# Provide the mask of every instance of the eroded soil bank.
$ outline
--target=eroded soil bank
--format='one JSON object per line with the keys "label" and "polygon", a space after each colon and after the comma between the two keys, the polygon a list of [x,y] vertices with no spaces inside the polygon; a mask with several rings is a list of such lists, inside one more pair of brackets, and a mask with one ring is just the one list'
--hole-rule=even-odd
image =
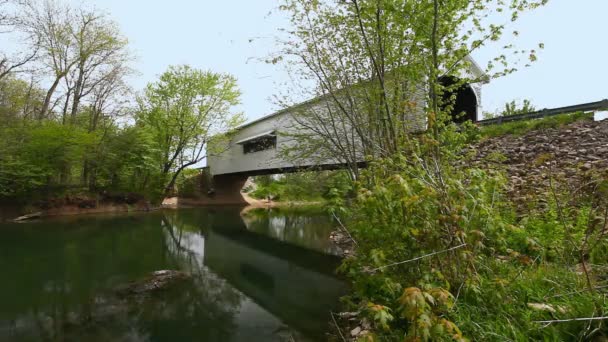
{"label": "eroded soil bank", "polygon": [[114,198],[95,199],[88,197],[78,196],[47,200],[38,202],[32,205],[21,205],[17,203],[0,203],[0,222],[12,221],[25,215],[31,215],[33,219],[43,217],[107,213],[113,213],[137,211],[151,211],[159,208],[152,205],[150,202],[138,197],[126,195]]}

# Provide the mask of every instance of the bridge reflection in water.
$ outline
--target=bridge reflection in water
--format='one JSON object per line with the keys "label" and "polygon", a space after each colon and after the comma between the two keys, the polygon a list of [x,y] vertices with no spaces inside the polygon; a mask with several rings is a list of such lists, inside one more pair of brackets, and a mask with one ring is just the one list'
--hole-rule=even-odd
{"label": "bridge reflection in water", "polygon": [[236,318],[240,333],[247,331],[246,326],[255,327],[274,325],[277,318],[291,328],[313,338],[319,338],[327,328],[331,310],[336,309],[339,297],[346,292],[346,284],[335,276],[335,270],[340,261],[328,239],[330,229],[326,217],[319,215],[302,215],[298,213],[277,213],[273,211],[256,211],[241,215],[236,208],[210,211],[188,211],[170,212],[163,216],[163,225],[166,229],[166,239],[172,254],[179,255],[184,267],[195,273],[204,269],[224,279],[248,298],[241,303],[240,313],[246,316]]}
{"label": "bridge reflection in water", "polygon": [[[331,320],[329,314],[345,291],[345,284],[334,275],[334,270],[340,260],[327,252],[333,251],[327,240],[330,228],[322,216],[306,213],[252,212],[242,217],[239,210],[188,209],[142,214],[110,215],[67,217],[17,224],[0,224],[0,266],[5,281],[0,282],[0,341],[222,341],[285,341],[322,340]],[[164,269],[180,269],[192,274],[192,279],[160,293],[154,293],[144,297],[125,298],[117,294],[115,289],[129,282],[145,279],[151,272]]]}

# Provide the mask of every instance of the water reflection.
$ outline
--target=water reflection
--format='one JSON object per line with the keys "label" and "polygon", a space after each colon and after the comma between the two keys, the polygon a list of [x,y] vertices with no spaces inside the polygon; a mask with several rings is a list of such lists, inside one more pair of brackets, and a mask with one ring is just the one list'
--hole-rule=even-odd
{"label": "water reflection", "polygon": [[[342,282],[335,278],[333,271],[339,259],[319,251],[327,251],[326,234],[319,218],[297,220],[297,214],[291,213],[283,218],[277,213],[247,215],[244,220],[238,210],[209,210],[193,209],[141,215],[57,219],[23,225],[4,225],[0,242],[0,266],[9,281],[0,281],[0,340],[34,341],[45,340],[106,341],[110,340],[131,341],[199,340],[210,341],[258,341],[320,339],[327,327],[328,314],[345,290]],[[164,293],[143,298],[120,298],[112,291],[117,285],[137,279],[158,269],[180,269],[193,274],[192,279]],[[316,229],[323,232],[309,232]]]}
{"label": "water reflection", "polygon": [[282,241],[331,254],[338,255],[338,250],[335,245],[330,243],[329,236],[332,230],[332,226],[328,222],[326,214],[318,211],[308,211],[304,216],[300,210],[291,209],[281,210],[272,208],[270,209],[256,209],[248,211],[243,215],[244,222],[248,230],[254,232]]}

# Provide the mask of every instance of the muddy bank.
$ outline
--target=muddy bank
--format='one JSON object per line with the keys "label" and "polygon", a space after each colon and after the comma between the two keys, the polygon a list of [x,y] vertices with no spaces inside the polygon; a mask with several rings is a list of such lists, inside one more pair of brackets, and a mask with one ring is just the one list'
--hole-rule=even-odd
{"label": "muddy bank", "polygon": [[0,203],[0,222],[8,221],[23,215],[26,214],[22,206],[17,205],[13,204]]}
{"label": "muddy bank", "polygon": [[323,202],[301,202],[297,201],[285,202],[268,201],[255,199],[244,194],[246,202],[241,204],[236,204],[232,202],[220,202],[206,198],[201,198],[197,199],[172,197],[164,200],[160,206],[155,206],[144,200],[139,200],[133,203],[98,201],[86,199],[75,201],[75,200],[58,202],[55,200],[46,202],[44,205],[31,206],[33,205],[22,206],[14,204],[0,204],[0,222],[8,222],[28,216],[32,217],[22,219],[17,221],[23,222],[48,217],[111,213],[134,212],[144,212],[153,211],[165,208],[170,209],[202,207],[225,206],[243,206],[243,214],[253,209],[264,208],[281,208],[315,206],[320,206]]}
{"label": "muddy bank", "polygon": [[281,208],[290,207],[313,206],[321,206],[324,202],[296,201],[290,201],[280,202],[269,200],[260,200],[252,197],[245,193],[242,193],[243,202],[225,201],[207,197],[195,198],[189,198],[173,197],[165,199],[162,203],[162,208],[173,208],[217,206],[243,206],[245,211],[257,208]]}
{"label": "muddy bank", "polygon": [[[103,201],[81,198],[76,200],[72,199],[68,200],[51,200],[32,205],[0,204],[0,222],[12,221],[18,218],[31,215],[31,219],[36,219],[46,217],[93,214],[106,213],[135,212],[133,211],[150,211],[159,209],[159,207],[151,205],[150,202],[140,199],[127,203],[124,201]],[[19,220],[26,221],[29,219]]]}
{"label": "muddy bank", "polygon": [[147,202],[141,201],[133,204],[107,203],[100,204],[93,208],[83,208],[78,206],[68,205],[57,208],[54,208],[43,211],[44,216],[54,216],[77,215],[85,214],[106,213],[112,213],[136,211],[151,211],[158,208],[152,206]]}

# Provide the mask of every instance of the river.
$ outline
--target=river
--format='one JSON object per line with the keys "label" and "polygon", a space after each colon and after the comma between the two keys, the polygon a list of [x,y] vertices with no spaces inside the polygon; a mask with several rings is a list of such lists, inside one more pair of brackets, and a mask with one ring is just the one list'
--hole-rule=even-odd
{"label": "river", "polygon": [[[141,213],[51,218],[22,224],[0,223],[0,341],[38,341],[42,340],[89,341],[323,341],[331,320],[330,311],[336,309],[340,296],[346,293],[346,284],[334,274],[340,260],[328,239],[331,229],[327,216],[317,212],[290,210],[285,211],[260,209],[242,213],[238,208],[204,209],[199,208]],[[152,272],[165,269],[186,271],[193,276],[187,282],[136,301],[115,297],[115,289],[121,285],[144,278]]]}

